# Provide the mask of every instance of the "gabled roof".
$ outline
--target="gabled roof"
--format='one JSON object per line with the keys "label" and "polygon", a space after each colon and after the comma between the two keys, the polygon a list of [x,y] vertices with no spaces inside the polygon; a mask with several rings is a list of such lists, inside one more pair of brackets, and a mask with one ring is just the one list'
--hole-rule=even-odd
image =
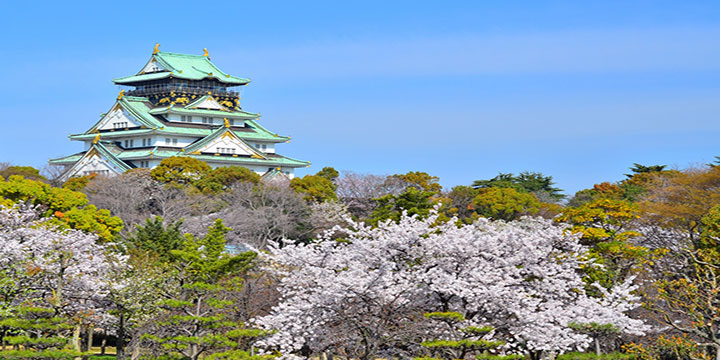
{"label": "gabled roof", "polygon": [[[194,55],[163,52],[156,50],[142,70],[135,75],[119,78],[113,80],[115,84],[124,85],[141,82],[169,78],[176,78],[190,80],[214,79],[226,84],[236,86],[249,84],[250,80],[245,78],[236,77],[225,73],[210,61],[210,57],[205,55]],[[157,72],[144,72],[150,63],[155,63],[160,66],[153,67]]]}
{"label": "gabled roof", "polygon": [[193,143],[184,149],[185,153],[190,154],[199,155],[204,148],[214,140],[223,137],[229,137],[231,141],[237,144],[246,151],[251,154],[253,158],[268,159],[265,155],[255,149],[235,134],[229,127],[224,126],[219,128],[208,136]]}
{"label": "gabled roof", "polygon": [[278,182],[282,181],[285,182],[289,182],[291,179],[287,175],[282,172],[280,167],[276,167],[271,170],[269,170],[261,176],[261,180],[263,181],[270,182]]}
{"label": "gabled roof", "polygon": [[90,133],[95,132],[100,125],[103,124],[108,115],[119,107],[132,116],[140,125],[141,128],[152,128],[161,127],[164,125],[154,117],[148,113],[146,103],[147,99],[145,98],[128,96],[120,96],[107,113],[89,129],[86,133]]}
{"label": "gabled roof", "polygon": [[[103,137],[112,137],[129,136],[153,133],[184,136],[205,137],[213,133],[216,129],[201,126],[197,124],[191,125],[163,120],[159,115],[169,112],[181,111],[190,115],[200,115],[211,110],[189,110],[178,107],[166,108],[154,108],[147,98],[141,97],[123,96],[118,100],[111,110],[117,106],[121,107],[136,119],[143,124],[142,127],[116,130],[102,131]],[[255,118],[256,114],[241,112],[218,114],[230,118],[243,118],[245,127],[232,127],[232,131],[239,137],[245,140],[272,142],[277,143],[290,141],[290,137],[279,135],[271,132],[259,125]],[[68,137],[73,140],[88,140],[94,138],[97,128],[101,124],[102,119],[87,131],[81,134],[73,134]],[[235,116],[237,114],[247,114],[247,118]]]}
{"label": "gabled roof", "polygon": [[48,162],[51,164],[66,164],[73,158],[77,158],[72,166],[65,171],[60,178],[65,180],[76,173],[80,167],[84,164],[85,160],[90,159],[95,156],[98,156],[122,172],[132,169],[132,167],[117,157],[123,150],[112,144],[96,140],[88,150],[81,154],[77,154],[62,158],[52,159]]}
{"label": "gabled roof", "polygon": [[187,109],[199,109],[214,110],[226,112],[231,112],[232,110],[220,104],[212,95],[208,94],[201,97],[189,104],[184,107]]}

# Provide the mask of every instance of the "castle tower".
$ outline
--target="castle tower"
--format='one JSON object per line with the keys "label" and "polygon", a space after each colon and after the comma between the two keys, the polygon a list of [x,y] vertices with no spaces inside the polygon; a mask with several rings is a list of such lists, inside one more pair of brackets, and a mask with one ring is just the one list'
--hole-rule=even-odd
{"label": "castle tower", "polygon": [[289,142],[290,138],[270,132],[259,124],[259,114],[243,111],[240,105],[240,91],[250,80],[226,74],[211,62],[206,49],[204,55],[192,55],[160,52],[157,44],[151,58],[136,75],[113,79],[114,83],[123,87],[111,108],[86,132],[69,136],[71,140],[83,141],[85,151],[64,157],[50,160],[49,164],[64,165],[66,170],[62,177],[63,181],[73,176],[81,176],[93,173],[110,176],[135,168],[154,168],[163,159],[174,156],[190,156],[206,162],[214,168],[224,166],[242,166],[267,177],[282,174],[292,179],[295,168],[309,166],[309,162],[289,158],[276,153],[276,144]]}

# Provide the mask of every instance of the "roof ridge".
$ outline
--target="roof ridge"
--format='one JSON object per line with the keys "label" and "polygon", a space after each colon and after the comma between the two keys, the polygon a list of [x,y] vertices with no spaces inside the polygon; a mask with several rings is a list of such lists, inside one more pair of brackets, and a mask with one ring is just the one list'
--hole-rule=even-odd
{"label": "roof ridge", "polygon": [[167,52],[162,51],[158,51],[155,55],[162,55],[164,54],[168,55],[181,56],[188,57],[203,58],[207,58],[203,55],[185,54],[181,53]]}

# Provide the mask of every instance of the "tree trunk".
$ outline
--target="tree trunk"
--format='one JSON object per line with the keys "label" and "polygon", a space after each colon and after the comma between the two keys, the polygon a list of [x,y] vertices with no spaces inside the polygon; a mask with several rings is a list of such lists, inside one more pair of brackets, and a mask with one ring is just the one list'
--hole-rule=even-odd
{"label": "tree trunk", "polygon": [[103,332],[103,337],[101,341],[101,354],[99,355],[105,355],[106,353],[107,335],[107,334],[104,330]]}
{"label": "tree trunk", "polygon": [[131,356],[131,360],[138,360],[140,356],[140,342],[141,342],[138,336],[133,336],[133,338],[131,341],[131,345],[132,351]]}
{"label": "tree trunk", "polygon": [[90,350],[91,352],[92,348],[94,333],[94,327],[93,325],[89,325],[87,331],[87,348],[89,352]]}
{"label": "tree trunk", "polygon": [[595,347],[595,351],[597,356],[600,357],[601,353],[601,351],[600,342],[598,337],[595,337],[594,339]]}
{"label": "tree trunk", "polygon": [[125,336],[126,338],[125,329],[125,320],[124,313],[120,311],[119,318],[119,322],[117,331],[116,348],[116,360],[126,360],[125,347]]}
{"label": "tree trunk", "polygon": [[77,351],[82,351],[81,346],[80,338],[81,330],[81,325],[77,324],[79,325],[76,325],[73,333],[73,348]]}

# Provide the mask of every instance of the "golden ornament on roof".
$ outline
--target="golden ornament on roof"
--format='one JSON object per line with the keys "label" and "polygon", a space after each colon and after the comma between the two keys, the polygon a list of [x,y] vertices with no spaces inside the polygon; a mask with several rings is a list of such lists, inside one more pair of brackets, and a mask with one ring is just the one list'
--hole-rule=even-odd
{"label": "golden ornament on roof", "polygon": [[119,94],[117,98],[118,100],[122,99],[125,95],[125,91],[124,90],[120,90]]}
{"label": "golden ornament on roof", "polygon": [[99,142],[101,134],[100,136],[99,132],[95,137],[93,141],[93,144],[97,144]]}
{"label": "golden ornament on roof", "polygon": [[226,118],[224,118],[224,124],[226,128],[229,128],[230,126],[229,120]]}
{"label": "golden ornament on roof", "polygon": [[202,56],[209,57],[209,54],[206,48],[204,48],[203,51],[204,51],[204,55]]}
{"label": "golden ornament on roof", "polygon": [[159,43],[156,43],[155,47],[154,48],[153,55],[157,54],[159,50]]}

